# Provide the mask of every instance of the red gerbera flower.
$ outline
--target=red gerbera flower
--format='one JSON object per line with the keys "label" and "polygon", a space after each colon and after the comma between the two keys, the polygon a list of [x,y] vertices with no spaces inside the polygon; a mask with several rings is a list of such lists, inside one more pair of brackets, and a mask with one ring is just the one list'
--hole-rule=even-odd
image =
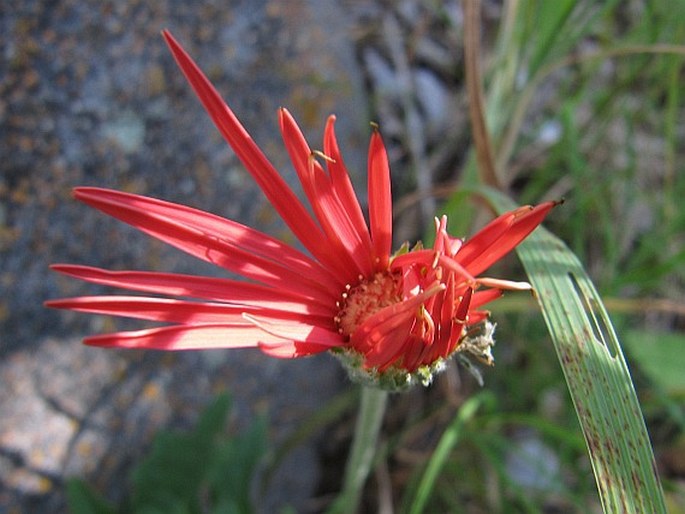
{"label": "red gerbera flower", "polygon": [[[395,388],[419,378],[426,381],[445,359],[467,344],[474,326],[484,323],[488,314],[479,308],[501,295],[501,289],[527,289],[529,284],[477,277],[538,227],[553,205],[553,201],[503,214],[467,241],[448,236],[446,216],[436,221],[436,239],[432,249],[418,247],[391,255],[392,229],[390,179],[387,155],[379,132],[372,133],[368,161],[368,226],[351,184],[336,141],[333,116],[329,117],[324,133],[323,153],[312,151],[288,110],[280,109],[279,120],[284,142],[312,210],[312,215],[276,171],[202,72],[168,32],[163,33],[172,53],[215,124],[310,256],[250,227],[193,208],[138,195],[91,187],[75,188],[75,198],[190,254],[240,275],[249,281],[143,271],[111,271],[79,265],[55,264],[54,270],[89,282],[158,295],[154,297],[128,295],[80,297],[47,301],[49,307],[166,322],[165,326],[145,330],[90,336],[84,343],[95,346],[171,350],[255,347],[274,357],[294,358],[332,350],[358,375]],[[483,351],[487,361],[492,329],[485,327]]]}

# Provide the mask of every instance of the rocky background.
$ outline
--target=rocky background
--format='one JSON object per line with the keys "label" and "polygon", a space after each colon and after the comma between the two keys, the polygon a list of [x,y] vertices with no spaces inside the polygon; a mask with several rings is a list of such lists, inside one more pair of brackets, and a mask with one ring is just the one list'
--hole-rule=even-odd
{"label": "rocky background", "polygon": [[[141,456],[159,427],[191,427],[200,409],[218,392],[228,390],[234,399],[233,422],[240,429],[258,413],[267,413],[275,442],[283,439],[303,419],[348,385],[336,362],[324,356],[294,362],[273,360],[255,351],[217,351],[177,355],[91,349],[80,345],[81,336],[113,329],[113,320],[44,309],[44,299],[99,292],[98,288],[51,274],[47,265],[57,262],[82,263],[114,269],[149,269],[213,275],[220,272],[73,201],[69,191],[78,184],[110,187],[183,203],[235,219],[292,242],[292,238],[210,122],[165,47],[159,31],[167,27],[199,63],[270,158],[292,184],[295,180],[277,131],[277,107],[286,105],[301,123],[314,148],[319,148],[326,115],[337,112],[340,144],[362,198],[365,186],[365,157],[371,120],[379,121],[391,154],[395,196],[428,190],[459,164],[467,136],[463,94],[451,86],[460,79],[459,2],[442,2],[440,16],[420,1],[393,2],[317,0],[226,0],[180,1],[24,0],[0,9],[0,504],[0,512],[54,513],[65,510],[64,481],[69,476],[83,476],[114,501],[122,496],[127,469]],[[319,440],[296,449],[273,480],[263,506],[269,512],[286,499],[301,512],[316,511],[313,501],[322,476]],[[428,198],[399,207],[397,240],[416,237],[433,206]],[[485,3],[484,19],[498,17],[496,4]],[[407,128],[419,139],[408,145]],[[412,54],[407,54],[404,42],[411,41]],[[427,170],[418,176],[409,169]]]}

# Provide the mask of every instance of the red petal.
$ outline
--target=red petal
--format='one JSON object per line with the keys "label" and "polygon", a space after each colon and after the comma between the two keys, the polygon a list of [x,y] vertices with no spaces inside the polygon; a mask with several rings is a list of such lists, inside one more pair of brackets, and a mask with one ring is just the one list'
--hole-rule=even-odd
{"label": "red petal", "polygon": [[114,190],[90,187],[75,188],[75,197],[85,202],[109,202],[114,205],[118,203],[140,210],[146,210],[196,229],[218,239],[226,239],[241,247],[260,256],[271,258],[276,254],[281,263],[303,273],[316,273],[322,277],[325,272],[320,264],[301,252],[275,238],[247,226],[211,213],[187,206],[158,199]]}
{"label": "red petal", "polygon": [[268,334],[250,323],[242,323],[187,325],[178,325],[135,331],[122,332],[92,336],[84,339],[84,343],[91,346],[164,350],[171,351],[228,348],[242,348],[257,347],[261,343],[275,343],[279,342],[275,337]]}
{"label": "red petal", "polygon": [[438,357],[447,358],[452,352],[462,333],[465,322],[472,302],[473,292],[473,288],[467,288],[455,309],[450,325],[450,330],[449,337],[446,338],[442,345],[438,346],[436,344],[435,352],[430,355],[429,359],[425,359],[422,363],[429,364],[435,361]]}
{"label": "red petal", "polygon": [[327,262],[328,248],[323,234],[303,205],[261,151],[231,110],[199,68],[168,31],[164,31],[163,35],[176,61],[220,132],[246,167],[277,211],[296,236],[313,255],[323,262]]}
{"label": "red petal", "polygon": [[514,214],[515,219],[497,238],[488,245],[483,245],[479,252],[467,265],[460,257],[463,251],[469,243],[468,241],[456,257],[471,274],[477,275],[484,271],[513,249],[535,229],[544,219],[557,202],[551,201],[532,207],[518,209],[508,214]]}
{"label": "red petal", "polygon": [[369,368],[377,368],[381,371],[388,368],[398,359],[415,350],[415,344],[424,347],[423,342],[411,335],[411,328],[414,321],[412,317],[400,319],[398,324],[387,327],[369,336],[373,339],[373,346],[365,354],[364,363],[364,367]]}
{"label": "red petal", "polygon": [[362,353],[366,353],[379,341],[388,333],[400,326],[404,326],[408,320],[411,321],[416,317],[416,311],[420,305],[434,295],[443,290],[445,286],[441,284],[435,284],[419,294],[401,302],[385,308],[374,314],[364,321],[354,332],[351,336],[350,343],[356,350]]}
{"label": "red petal", "polygon": [[[284,143],[297,173],[306,195],[312,205],[316,204],[317,198],[311,174],[309,173],[310,159],[312,152],[304,136],[290,113],[282,107],[279,111],[279,124]],[[323,174],[323,170],[318,163],[313,164]]]}
{"label": "red petal", "polygon": [[406,268],[416,264],[420,264],[426,266],[431,266],[435,259],[436,253],[433,249],[425,249],[412,251],[399,255],[393,258],[391,265],[391,269],[393,270]]}
{"label": "red petal", "polygon": [[66,309],[95,314],[121,316],[132,318],[172,323],[191,324],[240,322],[244,321],[243,313],[251,313],[281,319],[297,320],[324,324],[331,323],[331,318],[327,316],[315,316],[289,311],[286,304],[282,309],[277,309],[255,306],[236,305],[208,302],[199,302],[162,298],[156,298],[120,295],[116,296],[104,296],[87,296],[47,301],[45,305],[52,308]]}
{"label": "red petal", "polygon": [[475,325],[483,321],[489,317],[490,313],[486,311],[470,311],[468,315],[468,319],[467,321],[468,325]]}
{"label": "red petal", "polygon": [[324,133],[324,153],[332,160],[327,162],[327,166],[330,173],[332,185],[335,191],[358,234],[359,239],[363,241],[365,251],[371,254],[371,242],[368,227],[364,218],[362,210],[355,192],[338,146],[334,128],[335,116],[329,116],[326,125]]}
{"label": "red petal", "polygon": [[[322,225],[330,241],[335,243],[338,258],[345,257],[348,262],[344,275],[348,283],[356,279],[359,275],[370,276],[373,270],[372,261],[372,252],[357,235],[348,217],[344,207],[339,202],[330,184],[327,180],[315,180],[315,190],[319,200],[317,204],[318,217],[322,220]],[[317,173],[316,169],[311,172]]]}
{"label": "red petal", "polygon": [[334,304],[327,305],[304,298],[296,294],[246,282],[219,278],[141,271],[113,271],[87,266],[58,264],[50,266],[53,270],[93,283],[137,291],[167,295],[191,297],[236,304],[278,309],[286,305],[290,311],[295,312],[333,316]]}
{"label": "red petal", "polygon": [[486,289],[488,290],[478,291],[474,293],[470,308],[472,309],[476,309],[496,299],[501,297],[503,293],[501,289]]}
{"label": "red petal", "polygon": [[[496,243],[501,236],[505,233],[514,222],[515,216],[515,212],[507,212],[494,219],[472,237],[466,240],[455,256],[462,266],[467,266],[481,255],[487,248]],[[524,207],[528,209],[531,207]]]}
{"label": "red petal", "polygon": [[[324,284],[312,279],[315,275],[323,278],[316,265],[311,266],[312,261],[302,260],[299,264],[284,244],[271,244],[274,240],[263,234],[238,224],[223,220],[227,224],[231,223],[236,232],[221,233],[212,231],[207,224],[199,224],[191,214],[198,216],[208,214],[185,207],[145,197],[114,191],[95,188],[77,188],[74,195],[81,201],[133,226],[150,235],[201,259],[225,268],[257,281],[324,299],[329,299],[336,296],[329,277]],[[281,257],[296,268],[291,268],[280,264]],[[258,243],[263,237],[265,244]]]}
{"label": "red petal", "polygon": [[329,267],[338,269],[338,275],[345,277],[345,282],[349,282],[360,274],[367,275],[371,272],[369,251],[365,252],[363,245],[345,211],[334,192],[330,180],[314,157],[309,146],[295,121],[287,110],[281,109],[279,113],[280,124],[285,144],[313,210],[326,236],[332,247],[333,259]]}
{"label": "red petal", "polygon": [[344,345],[344,343],[340,334],[337,332],[318,325],[313,324],[304,320],[299,321],[296,319],[291,320],[268,318],[258,315],[244,314],[244,319],[248,320],[264,331],[270,334],[283,339],[301,341],[331,348]]}
{"label": "red petal", "polygon": [[368,196],[371,239],[378,270],[386,269],[388,265],[392,242],[392,206],[390,172],[387,153],[380,135],[377,131],[374,131],[371,138],[368,161]]}
{"label": "red petal", "polygon": [[331,348],[328,346],[320,345],[299,341],[281,341],[281,342],[270,344],[259,344],[258,346],[260,350],[271,357],[287,359],[303,357],[324,352]]}

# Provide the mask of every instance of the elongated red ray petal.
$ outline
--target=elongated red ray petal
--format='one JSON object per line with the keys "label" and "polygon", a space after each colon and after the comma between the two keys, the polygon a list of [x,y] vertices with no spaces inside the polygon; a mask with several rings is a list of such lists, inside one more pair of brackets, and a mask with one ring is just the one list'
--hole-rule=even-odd
{"label": "elongated red ray petal", "polygon": [[[455,256],[462,266],[467,266],[481,255],[487,248],[496,243],[499,238],[506,232],[513,223],[515,219],[515,212],[508,212],[499,216],[490,222],[473,236],[467,239]],[[531,208],[527,206],[523,208]]]}
{"label": "elongated red ray petal", "polygon": [[289,291],[278,290],[257,284],[227,279],[189,275],[139,271],[112,271],[88,266],[61,264],[51,265],[51,269],[82,280],[97,284],[156,294],[191,297],[243,305],[261,306],[268,308],[277,308],[286,304],[296,312],[304,312],[324,316],[333,316],[336,306],[332,303],[326,304],[300,296]]}
{"label": "elongated red ray petal", "polygon": [[471,274],[477,275],[484,271],[513,249],[535,229],[544,219],[550,211],[559,202],[549,201],[534,207],[522,208],[512,211],[516,217],[503,233],[488,245],[483,245],[478,254],[467,265],[459,258],[463,250],[467,249],[468,241],[457,255],[457,258]]}
{"label": "elongated red ray petal", "polygon": [[157,212],[149,203],[139,203],[139,196],[131,200],[124,197],[111,198],[91,189],[76,188],[75,195],[78,199],[120,220],[125,222],[150,235],[201,259],[236,272],[248,278],[274,286],[301,291],[307,295],[315,295],[319,298],[327,300],[336,295],[324,284],[320,284],[309,277],[284,266],[277,262],[278,254],[274,255],[272,259],[264,258],[241,248],[228,238],[218,238],[197,228],[187,226],[181,219],[167,217],[164,212]]}
{"label": "elongated red ray petal", "polygon": [[130,203],[142,209],[150,210],[167,218],[175,220],[217,238],[234,241],[236,245],[264,257],[273,259],[276,255],[281,263],[295,270],[309,274],[314,273],[322,280],[331,280],[332,276],[327,277],[325,269],[317,262],[301,252],[269,235],[247,226],[220,216],[184,205],[144,196],[119,191],[96,188],[84,188],[77,188],[77,194],[83,197],[109,199],[115,202]]}
{"label": "elongated red ray petal", "polygon": [[316,261],[286,244],[264,233],[234,221],[206,212],[183,205],[149,197],[113,190],[91,187],[80,187],[74,189],[74,197],[96,208],[100,205],[121,206],[129,210],[142,211],[159,216],[164,219],[195,229],[209,237],[228,242],[261,258],[274,261],[297,272],[330,286],[337,284],[336,279]]}
{"label": "elongated red ray petal", "polygon": [[471,303],[471,309],[476,309],[502,296],[503,292],[499,289],[486,289],[488,290],[478,291],[474,293]]}
{"label": "elongated red ray petal", "polygon": [[163,35],[175,59],[218,129],[258,184],[277,211],[296,236],[311,253],[322,262],[330,262],[333,257],[333,253],[321,231],[305,208],[265,156],[204,74],[168,31],[163,31]]}
{"label": "elongated red ray petal", "polygon": [[320,324],[332,327],[332,319],[328,316],[317,316],[288,309],[287,303],[280,309],[269,308],[256,306],[234,305],[221,303],[189,301],[174,299],[119,295],[115,296],[89,296],[52,300],[46,302],[46,307],[67,309],[94,314],[109,315],[172,323],[191,324],[240,322],[244,321],[243,314],[247,313],[258,314],[265,317],[306,322],[310,324]]}
{"label": "elongated red ray petal", "polygon": [[368,227],[364,218],[362,210],[350,179],[349,174],[343,160],[337,141],[334,128],[335,116],[331,115],[328,119],[325,127],[324,136],[324,152],[331,160],[327,162],[327,166],[330,173],[332,184],[336,194],[344,207],[362,242],[366,253],[371,254],[371,241]]}
{"label": "elongated red ray petal", "polygon": [[377,269],[381,270],[387,268],[392,244],[392,205],[390,173],[387,153],[379,133],[375,129],[370,142],[368,162],[368,183],[370,230],[374,252],[374,256],[377,262]]}
{"label": "elongated red ray petal", "polygon": [[330,264],[340,267],[338,274],[345,277],[347,282],[361,273],[365,275],[370,272],[368,265],[369,257],[364,254],[361,248],[362,244],[332,189],[330,180],[320,165],[313,156],[310,148],[294,119],[286,109],[279,109],[279,120],[284,142],[316,216],[327,238],[335,250],[337,258],[335,262]]}
{"label": "elongated red ray petal", "polygon": [[121,332],[91,336],[84,339],[84,343],[90,346],[162,350],[169,351],[232,348],[251,348],[258,347],[260,343],[281,343],[281,339],[264,332],[253,324],[247,322],[235,323],[188,325],[175,325],[135,331]]}
{"label": "elongated red ray petal", "polygon": [[[279,124],[282,138],[304,191],[309,201],[312,206],[317,203],[317,199],[312,181],[308,171],[309,161],[312,152],[305,138],[296,122],[288,110],[284,108],[280,108],[278,112]],[[323,171],[316,162],[319,171]]]}
{"label": "elongated red ray petal", "polygon": [[351,225],[343,206],[340,204],[330,186],[321,180],[317,180],[315,186],[319,200],[318,205],[321,211],[325,212],[327,217],[325,224],[327,233],[330,241],[339,241],[339,254],[346,256],[349,263],[346,268],[344,275],[348,282],[357,279],[358,275],[369,276],[373,272],[372,258],[372,252],[359,238]]}

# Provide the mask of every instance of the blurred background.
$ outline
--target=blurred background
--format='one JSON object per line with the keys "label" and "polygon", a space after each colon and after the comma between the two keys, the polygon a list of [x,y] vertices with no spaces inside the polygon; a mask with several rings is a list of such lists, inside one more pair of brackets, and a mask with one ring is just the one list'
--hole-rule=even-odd
{"label": "blurred background", "polygon": [[[50,273],[49,263],[69,262],[115,269],[148,269],[220,276],[220,272],[73,201],[70,191],[76,185],[102,186],[163,198],[229,217],[296,244],[204,113],[166,49],[159,31],[168,28],[209,76],[257,142],[291,184],[296,182],[278,133],[277,107],[286,106],[301,124],[313,148],[320,148],[325,116],[335,112],[342,150],[361,199],[365,201],[366,155],[371,121],[378,122],[391,156],[397,244],[423,238],[435,213],[453,209],[460,181],[473,164],[463,57],[463,9],[460,1],[376,0],[71,1],[20,1],[0,12],[0,512],[55,513],[66,510],[65,481],[81,477],[100,495],[116,505],[130,496],[132,469],[145,457],[159,429],[191,430],[203,408],[220,392],[232,397],[227,434],[245,433],[264,415],[271,463],[260,475],[260,512],[276,512],[288,506],[299,512],[321,512],[338,489],[354,419],[355,391],[335,360],[326,356],[281,362],[252,351],[217,351],[177,354],[91,349],[79,344],[84,335],[137,326],[120,320],[45,310],[45,299],[106,291]],[[502,186],[521,204],[565,197],[546,224],[579,255],[604,297],[627,353],[673,513],[683,511],[685,468],[685,336],[684,95],[685,3],[664,1],[482,1],[481,6],[481,50],[488,120],[495,144]],[[423,464],[464,400],[475,393],[488,394],[487,411],[472,421],[463,442],[452,452],[427,512],[593,512],[599,508],[592,474],[561,370],[534,302],[514,293],[492,306],[498,326],[497,367],[482,370],[485,386],[455,364],[429,388],[393,396],[384,427],[385,458],[368,486],[365,511],[378,512],[392,504],[401,513]],[[480,202],[458,196],[477,215],[449,221],[455,236],[467,235],[493,215]],[[513,255],[492,274],[511,277],[521,272]]]}

